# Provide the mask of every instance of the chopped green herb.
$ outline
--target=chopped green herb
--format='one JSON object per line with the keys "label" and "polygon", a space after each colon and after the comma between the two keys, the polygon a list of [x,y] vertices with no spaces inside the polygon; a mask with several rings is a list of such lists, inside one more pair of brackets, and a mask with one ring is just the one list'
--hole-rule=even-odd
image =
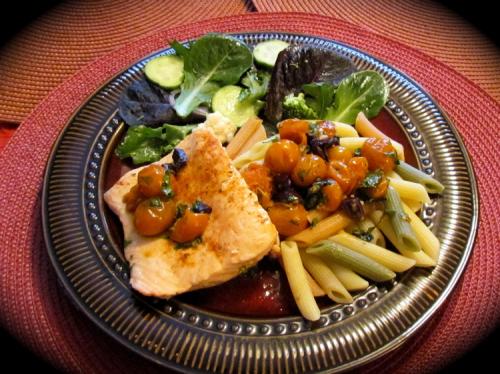
{"label": "chopped green herb", "polygon": [[377,186],[381,181],[383,177],[383,172],[379,169],[376,170],[372,172],[369,172],[362,182],[361,185],[362,188],[373,188]]}
{"label": "chopped green herb", "polygon": [[386,156],[394,159],[396,164],[399,165],[399,159],[397,153],[394,151],[390,152],[385,152],[384,155]]}
{"label": "chopped green herb", "polygon": [[187,208],[188,210],[188,205],[186,204],[181,204],[183,203],[176,205],[176,218],[179,218],[183,216],[186,210]]}
{"label": "chopped green herb", "polygon": [[202,240],[201,236],[192,241],[183,243],[177,243],[175,247],[173,247],[177,250],[187,249],[199,245],[202,241]]}
{"label": "chopped green herb", "polygon": [[126,247],[131,244],[132,241],[128,240],[124,240],[124,247]]}
{"label": "chopped green herb", "polygon": [[166,171],[163,179],[162,188],[162,193],[168,198],[173,198],[174,196],[174,192],[171,183],[171,172],[167,171]]}
{"label": "chopped green herb", "polygon": [[361,148],[356,148],[353,153],[355,155],[353,156],[360,157],[361,155]]}
{"label": "chopped green herb", "polygon": [[370,227],[367,231],[359,230],[361,229],[356,229],[352,231],[352,235],[353,235],[367,242],[371,242],[373,239],[374,238],[372,232],[374,230],[375,226],[372,227]]}
{"label": "chopped green herb", "polygon": [[149,202],[149,206],[153,208],[161,208],[163,204],[162,203],[161,199],[158,197],[152,197]]}
{"label": "chopped green herb", "polygon": [[320,220],[320,218],[318,217],[314,217],[311,222],[311,227],[315,227],[318,223]]}

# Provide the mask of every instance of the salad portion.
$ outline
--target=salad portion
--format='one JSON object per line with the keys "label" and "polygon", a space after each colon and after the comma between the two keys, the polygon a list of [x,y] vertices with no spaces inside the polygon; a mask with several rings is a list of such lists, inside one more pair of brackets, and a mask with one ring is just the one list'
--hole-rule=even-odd
{"label": "salad portion", "polygon": [[144,67],[144,78],[128,87],[120,100],[119,113],[129,128],[114,153],[136,165],[150,164],[125,174],[105,195],[105,200],[123,224],[126,242],[125,255],[132,267],[131,284],[135,289],[147,295],[167,298],[187,291],[215,286],[250,270],[266,255],[280,268],[284,269],[292,295],[301,314],[308,320],[319,320],[320,310],[315,298],[326,297],[337,303],[353,302],[352,293],[366,289],[370,282],[386,282],[414,266],[435,267],[439,254],[439,241],[416,214],[430,199],[429,194],[440,194],[444,188],[438,181],[405,162],[405,151],[402,145],[379,130],[370,119],[378,116],[389,96],[389,85],[376,71],[358,71],[350,59],[334,52],[306,46],[289,45],[283,41],[269,40],[258,44],[252,49],[232,36],[208,34],[189,44],[171,43],[176,53],[153,58]]}

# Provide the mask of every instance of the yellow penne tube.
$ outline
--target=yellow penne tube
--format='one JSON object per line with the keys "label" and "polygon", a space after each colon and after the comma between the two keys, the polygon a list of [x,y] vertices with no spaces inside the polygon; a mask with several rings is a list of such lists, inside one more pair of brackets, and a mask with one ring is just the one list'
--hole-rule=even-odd
{"label": "yellow penne tube", "polygon": [[403,209],[410,219],[410,224],[421,246],[423,251],[435,261],[437,262],[439,255],[440,247],[440,243],[438,239],[432,232],[412,210],[409,206],[403,203]]}
{"label": "yellow penne tube", "polygon": [[423,186],[417,183],[407,181],[403,180],[395,179],[388,177],[390,186],[394,188],[399,195],[401,199],[415,200],[422,203],[427,203],[432,202],[427,192]]}
{"label": "yellow penne tube", "polygon": [[400,175],[395,172],[395,171],[392,170],[388,172],[384,175],[387,177],[394,179],[402,180],[403,179]]}
{"label": "yellow penne tube", "polygon": [[370,216],[383,233],[402,255],[415,261],[415,266],[420,267],[432,267],[436,265],[436,261],[428,255],[422,250],[417,251],[413,251],[409,249],[403,244],[399,241],[393,229],[388,217],[383,215],[383,212],[379,211],[373,211]]}
{"label": "yellow penne tube", "polygon": [[383,138],[390,140],[393,146],[403,149],[403,146],[398,142],[391,138],[381,131],[374,125],[369,120],[363,112],[359,112],[355,122],[355,129],[361,136],[366,137],[370,137],[382,139]]}
{"label": "yellow penne tube", "polygon": [[402,202],[408,206],[411,210],[413,212],[417,212],[422,209],[422,203],[418,201],[414,200],[406,199],[402,199]]}
{"label": "yellow penne tube", "polygon": [[336,213],[320,221],[315,225],[308,228],[286,239],[294,241],[301,247],[306,247],[335,234],[349,225],[353,221],[342,213]]}
{"label": "yellow penne tube", "polygon": [[352,125],[347,124],[339,122],[333,122],[335,126],[335,132],[336,136],[341,137],[359,137],[358,133]]}
{"label": "yellow penne tube", "polygon": [[334,263],[328,265],[332,271],[338,279],[348,291],[360,291],[365,289],[369,287],[369,282],[367,281],[351,270],[345,267],[338,264],[332,264]]}
{"label": "yellow penne tube", "polygon": [[266,139],[267,135],[265,129],[263,125],[260,125],[243,146],[235,157],[235,158],[242,154],[246,152],[255,144]]}
{"label": "yellow penne tube", "polygon": [[310,287],[314,297],[318,297],[325,296],[326,294],[323,290],[309,273],[310,272],[306,271],[306,275],[309,286]]}
{"label": "yellow penne tube", "polygon": [[[347,148],[354,152],[357,149],[362,147],[364,143],[368,138],[366,137],[341,137],[339,140],[339,144],[342,146]],[[398,143],[392,143],[393,146],[400,160],[404,160],[404,149],[402,145]]]}
{"label": "yellow penne tube", "polygon": [[415,265],[415,260],[405,257],[369,242],[364,241],[354,236],[343,231],[329,238],[334,242],[340,244],[370,258],[389,269],[395,272],[403,272]]}
{"label": "yellow penne tube", "polygon": [[262,126],[262,120],[256,117],[248,119],[245,123],[236,134],[226,147],[226,151],[229,157],[233,159],[239,154],[242,148],[245,144],[252,136],[255,133],[259,126]]}
{"label": "yellow penne tube", "polygon": [[353,301],[352,297],[347,290],[327,265],[319,257],[307,254],[303,251],[300,251],[300,255],[304,266],[311,275],[325,292],[328,297],[334,301],[340,303],[350,303]]}
{"label": "yellow penne tube", "polygon": [[305,319],[315,321],[320,318],[320,311],[307,281],[306,271],[303,266],[298,248],[296,243],[291,241],[285,241],[281,243],[281,249],[283,264],[292,294],[299,310]]}

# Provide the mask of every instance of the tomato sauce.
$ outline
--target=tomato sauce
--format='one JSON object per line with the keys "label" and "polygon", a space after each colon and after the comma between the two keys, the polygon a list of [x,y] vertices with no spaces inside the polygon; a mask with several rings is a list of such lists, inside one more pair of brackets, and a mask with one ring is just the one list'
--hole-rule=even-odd
{"label": "tomato sauce", "polygon": [[[184,294],[177,297],[180,301],[208,310],[239,316],[264,317],[273,317],[297,314],[298,310],[293,299],[284,271],[280,266],[278,262],[269,258],[264,258],[258,265],[239,276],[221,285]],[[417,165],[415,156],[404,132],[385,108],[377,117],[371,120],[379,129],[393,139],[401,143],[405,149],[406,162],[415,166]],[[105,190],[111,187],[126,171],[130,170],[130,165],[121,162],[114,154],[109,162],[104,185]],[[117,243],[123,247],[123,236],[121,225],[116,217],[106,207],[108,224],[112,235]],[[319,305],[327,305],[329,301],[325,297],[318,300]]]}

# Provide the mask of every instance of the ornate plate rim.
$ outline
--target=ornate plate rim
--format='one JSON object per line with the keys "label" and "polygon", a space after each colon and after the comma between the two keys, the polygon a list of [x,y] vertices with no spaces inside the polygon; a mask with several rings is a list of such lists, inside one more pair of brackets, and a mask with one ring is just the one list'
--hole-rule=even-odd
{"label": "ornate plate rim", "polygon": [[[459,148],[466,166],[470,183],[472,203],[472,213],[470,229],[461,259],[458,264],[443,291],[417,320],[414,324],[401,334],[387,343],[367,354],[339,366],[322,369],[322,371],[342,371],[354,368],[372,361],[396,349],[426,323],[429,319],[442,305],[453,290],[462,275],[470,257],[477,233],[479,212],[479,196],[476,179],[469,155],[458,132],[449,117],[433,97],[411,78],[390,64],[359,49],[335,40],[310,34],[292,33],[273,31],[249,31],[228,33],[241,38],[259,35],[296,38],[304,37],[339,46],[360,54],[391,70],[415,87],[429,99],[448,125]],[[89,318],[104,331],[122,344],[145,358],[163,366],[179,370],[187,367],[170,360],[160,359],[157,354],[145,349],[125,336],[121,335],[105,323],[81,297],[71,283],[53,248],[49,219],[48,208],[49,182],[55,157],[64,136],[75,119],[92,99],[112,82],[132,68],[142,62],[169,49],[169,47],[165,47],[137,60],[107,80],[89,95],[73,113],[60,132],[51,149],[44,175],[42,195],[42,224],[45,244],[52,264],[61,282],[70,296],[74,304]],[[191,366],[190,370],[202,371]]]}

